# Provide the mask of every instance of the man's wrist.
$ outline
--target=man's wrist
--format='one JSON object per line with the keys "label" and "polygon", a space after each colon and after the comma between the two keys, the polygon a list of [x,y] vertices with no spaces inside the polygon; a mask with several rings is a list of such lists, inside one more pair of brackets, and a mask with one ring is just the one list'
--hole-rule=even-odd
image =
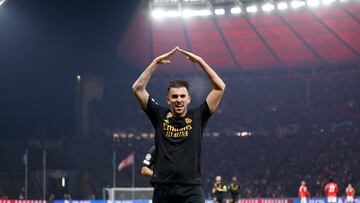
{"label": "man's wrist", "polygon": [[203,64],[206,62],[200,57],[196,57],[198,58],[195,58],[196,63]]}
{"label": "man's wrist", "polygon": [[161,61],[156,58],[150,63],[152,64],[156,65],[154,64],[161,64],[159,62]]}

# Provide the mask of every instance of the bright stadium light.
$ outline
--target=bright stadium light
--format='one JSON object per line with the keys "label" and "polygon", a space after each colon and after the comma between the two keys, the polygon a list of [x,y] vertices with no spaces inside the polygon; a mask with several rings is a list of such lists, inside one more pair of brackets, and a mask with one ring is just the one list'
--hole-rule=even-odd
{"label": "bright stadium light", "polygon": [[155,4],[156,3],[175,3],[181,1],[179,0],[153,0]]}
{"label": "bright stadium light", "polygon": [[247,131],[243,132],[236,132],[236,136],[241,137],[245,137],[250,136],[253,134],[250,132],[245,132]]}
{"label": "bright stadium light", "polygon": [[4,0],[0,0],[0,6],[6,1]]}
{"label": "bright stadium light", "polygon": [[62,177],[61,182],[61,186],[64,187],[66,186],[66,182],[65,177]]}
{"label": "bright stadium light", "polygon": [[241,12],[241,8],[239,7],[235,7],[231,8],[230,12],[233,14],[240,14]]}
{"label": "bright stadium light", "polygon": [[168,17],[173,18],[178,17],[180,16],[180,12],[178,10],[174,10],[164,11],[160,9],[156,9],[158,10],[155,10],[151,13],[152,17],[156,18],[157,19],[161,19],[165,17]]}
{"label": "bright stadium light", "polygon": [[322,3],[325,5],[329,5],[333,3],[335,3],[336,0],[322,0]]}
{"label": "bright stadium light", "polygon": [[182,16],[188,18],[186,17],[201,16],[210,16],[212,14],[210,10],[206,9],[200,10],[191,10],[185,9],[184,11],[183,9]]}
{"label": "bright stadium light", "polygon": [[289,7],[288,6],[287,2],[279,2],[277,5],[277,9],[280,10],[285,10]]}
{"label": "bright stadium light", "polygon": [[304,1],[300,1],[296,0],[291,2],[291,6],[294,10],[295,9],[305,6],[305,2]]}
{"label": "bright stadium light", "polygon": [[225,14],[225,10],[221,8],[222,9],[215,9],[214,12],[216,15],[224,15]]}
{"label": "bright stadium light", "polygon": [[177,10],[168,10],[170,11],[166,11],[164,14],[164,17],[179,17],[181,13]]}
{"label": "bright stadium light", "polygon": [[311,7],[318,7],[320,3],[319,0],[308,0],[307,3],[308,6]]}
{"label": "bright stadium light", "polygon": [[265,3],[267,4],[262,5],[262,10],[265,12],[269,12],[273,10],[275,9],[273,8],[275,8],[273,4],[269,3]]}
{"label": "bright stadium light", "polygon": [[163,15],[164,11],[159,9],[152,11],[151,15],[152,15],[153,18],[159,19],[163,18]]}
{"label": "bright stadium light", "polygon": [[258,9],[256,5],[254,5],[246,7],[246,11],[249,13],[255,13],[259,10]]}

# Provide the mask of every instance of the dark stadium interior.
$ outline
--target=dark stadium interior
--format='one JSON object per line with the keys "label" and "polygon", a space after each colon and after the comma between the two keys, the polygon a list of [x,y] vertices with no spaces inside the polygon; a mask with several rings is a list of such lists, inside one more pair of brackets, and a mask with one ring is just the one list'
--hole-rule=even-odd
{"label": "dark stadium interior", "polygon": [[[47,189],[46,197],[53,193],[58,200],[69,194],[75,199],[103,199],[103,187],[111,187],[113,183],[113,157],[117,164],[131,152],[135,152],[135,186],[140,187],[150,187],[149,179],[140,175],[141,162],[149,148],[153,145],[153,129],[145,114],[140,108],[131,90],[131,86],[139,74],[153,58],[177,45],[200,55],[216,70],[226,83],[226,91],[220,106],[208,123],[203,140],[202,174],[206,198],[211,199],[211,188],[216,175],[222,175],[225,183],[229,183],[233,175],[237,176],[240,184],[240,198],[266,197],[273,198],[296,198],[301,179],[306,181],[312,196],[323,197],[323,187],[330,177],[338,181],[341,196],[349,182],[356,188],[360,188],[360,138],[360,5],[358,1],[311,10],[307,9],[291,12],[240,16],[204,17],[187,20],[166,19],[160,22],[149,20],[146,11],[148,4],[138,0],[125,5],[113,0],[100,4],[95,1],[56,1],[35,0],[31,2],[22,0],[8,0],[0,9],[0,198],[6,196],[10,199],[18,199],[24,185],[24,163],[27,158],[29,171],[29,199],[41,199],[43,195],[43,157],[46,150]],[[165,104],[167,82],[172,79],[184,78],[190,82],[190,93],[194,95],[191,107],[198,105],[204,100],[210,87],[205,76],[192,64],[176,55],[171,64],[160,67],[149,84],[149,92],[161,104]],[[116,187],[131,187],[132,181],[131,167],[116,173]],[[61,179],[66,176],[67,187],[61,187]]]}

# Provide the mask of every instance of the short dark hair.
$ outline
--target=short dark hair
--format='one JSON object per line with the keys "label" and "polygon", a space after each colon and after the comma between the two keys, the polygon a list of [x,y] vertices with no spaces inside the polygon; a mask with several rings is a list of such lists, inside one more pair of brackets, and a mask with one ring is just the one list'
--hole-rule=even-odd
{"label": "short dark hair", "polygon": [[189,93],[189,83],[187,81],[181,80],[172,80],[174,81],[170,81],[167,89],[169,92],[170,88],[176,88],[185,87]]}

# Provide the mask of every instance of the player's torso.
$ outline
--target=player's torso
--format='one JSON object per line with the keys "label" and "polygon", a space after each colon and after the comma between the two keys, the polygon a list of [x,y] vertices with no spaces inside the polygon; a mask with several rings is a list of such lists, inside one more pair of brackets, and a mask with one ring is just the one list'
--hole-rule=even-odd
{"label": "player's torso", "polygon": [[354,196],[354,194],[355,192],[353,188],[348,188],[346,191],[347,196]]}
{"label": "player's torso", "polygon": [[231,183],[229,188],[230,192],[238,192],[239,188],[240,187],[238,183]]}
{"label": "player's torso", "polygon": [[201,144],[202,134],[201,119],[195,110],[188,110],[187,115],[183,118],[169,117],[169,112],[163,112],[163,113],[156,129],[155,143],[157,150],[157,157],[155,165],[155,170],[154,179],[163,182],[194,183],[200,183],[200,170]]}
{"label": "player's torso", "polygon": [[336,196],[338,191],[338,186],[336,184],[332,183],[328,183],[326,186],[327,196]]}
{"label": "player's torso", "polygon": [[305,186],[300,186],[299,191],[299,196],[302,197],[306,197],[308,192],[307,189],[307,187]]}
{"label": "player's torso", "polygon": [[[226,189],[226,185],[221,183],[215,183],[213,187],[216,189]],[[222,195],[226,193],[225,191],[220,191],[216,190],[215,194],[218,195]]]}

